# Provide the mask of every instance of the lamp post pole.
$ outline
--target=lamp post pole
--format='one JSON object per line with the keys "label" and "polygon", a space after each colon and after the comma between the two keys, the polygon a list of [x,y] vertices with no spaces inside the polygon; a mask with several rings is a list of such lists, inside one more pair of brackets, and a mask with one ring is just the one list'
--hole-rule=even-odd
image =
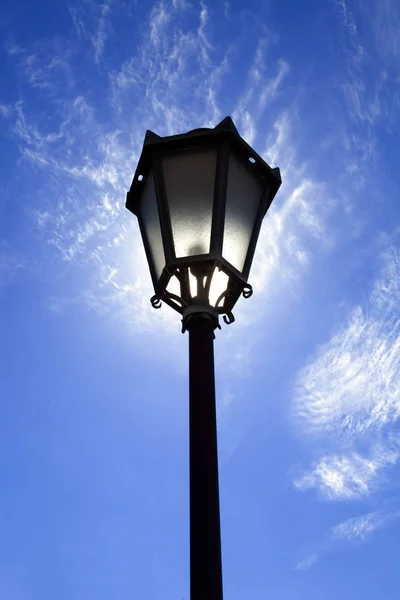
{"label": "lamp post pole", "polygon": [[191,600],[223,600],[222,583],[221,546],[219,496],[217,439],[213,340],[214,330],[218,323],[210,314],[199,312],[194,314],[184,322],[189,332],[189,364],[190,398],[189,405],[190,449],[190,578]]}

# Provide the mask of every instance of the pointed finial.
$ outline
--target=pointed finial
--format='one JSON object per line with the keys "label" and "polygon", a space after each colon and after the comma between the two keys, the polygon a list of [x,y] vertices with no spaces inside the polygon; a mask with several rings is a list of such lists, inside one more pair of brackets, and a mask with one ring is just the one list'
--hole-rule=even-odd
{"label": "pointed finial", "polygon": [[240,137],[240,134],[239,134],[237,129],[233,122],[232,117],[228,116],[222,120],[215,128],[215,130],[221,130],[230,131],[236,135]]}

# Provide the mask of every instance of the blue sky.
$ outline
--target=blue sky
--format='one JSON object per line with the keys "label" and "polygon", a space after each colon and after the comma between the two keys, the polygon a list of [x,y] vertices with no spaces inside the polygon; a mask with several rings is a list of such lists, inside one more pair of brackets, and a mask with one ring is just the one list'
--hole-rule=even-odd
{"label": "blue sky", "polygon": [[214,125],[230,114],[244,138],[273,166],[280,166],[284,182],[264,222],[251,277],[254,297],[236,305],[236,323],[217,332],[216,353],[223,559],[225,598],[233,600],[398,599],[400,416],[400,287],[398,138],[400,117],[400,7],[395,0],[264,0],[193,1],[83,0],[64,2],[13,0],[0,8],[0,541],[0,597],[12,600],[142,598],[146,600],[189,600],[187,336],[181,335],[178,317],[167,306],[156,312],[150,307],[151,285],[135,218],[123,207],[147,127],[163,135]]}

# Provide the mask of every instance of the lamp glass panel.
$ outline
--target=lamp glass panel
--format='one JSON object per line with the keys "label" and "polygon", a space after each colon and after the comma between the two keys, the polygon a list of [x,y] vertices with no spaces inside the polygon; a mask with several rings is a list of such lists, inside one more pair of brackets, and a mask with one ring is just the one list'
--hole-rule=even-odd
{"label": "lamp glass panel", "polygon": [[177,258],[210,253],[211,232],[213,211],[217,153],[216,148],[205,150],[195,150],[185,151],[163,157],[162,163],[172,228],[175,251]]}
{"label": "lamp glass panel", "polygon": [[251,162],[248,169],[234,154],[230,154],[229,165],[224,234],[222,256],[238,270],[242,271],[244,266],[262,195],[262,184],[256,173],[251,173]]}
{"label": "lamp glass panel", "polygon": [[175,275],[170,278],[170,279],[166,288],[168,292],[175,295],[180,297],[181,295],[181,288],[180,283],[177,277]]}
{"label": "lamp glass panel", "polygon": [[197,294],[197,281],[196,277],[192,274],[191,270],[189,268],[189,284],[190,294],[193,299]]}
{"label": "lamp glass panel", "polygon": [[144,190],[141,198],[140,211],[143,224],[147,237],[149,246],[150,254],[149,258],[153,264],[157,279],[159,279],[165,264],[165,258],[162,239],[158,208],[154,181],[153,172],[149,171],[144,184]]}
{"label": "lamp glass panel", "polygon": [[[221,294],[227,290],[229,282],[229,277],[222,271],[220,271],[216,268],[214,271],[211,282],[209,297],[210,305],[215,306],[217,301]],[[223,303],[221,301],[221,306]]]}

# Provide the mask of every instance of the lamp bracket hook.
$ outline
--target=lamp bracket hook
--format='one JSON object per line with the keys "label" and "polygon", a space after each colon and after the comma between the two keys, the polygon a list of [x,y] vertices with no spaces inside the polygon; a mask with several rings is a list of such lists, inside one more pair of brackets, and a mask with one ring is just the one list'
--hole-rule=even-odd
{"label": "lamp bracket hook", "polygon": [[153,308],[157,309],[161,308],[162,304],[162,300],[161,299],[158,295],[154,295],[150,300],[151,304]]}
{"label": "lamp bracket hook", "polygon": [[224,314],[223,319],[225,323],[225,324],[229,325],[233,323],[235,320],[235,318],[232,312],[230,311],[225,315]]}
{"label": "lamp bracket hook", "polygon": [[242,293],[243,297],[246,298],[246,299],[251,297],[253,293],[253,290],[251,285],[247,283],[243,288]]}

